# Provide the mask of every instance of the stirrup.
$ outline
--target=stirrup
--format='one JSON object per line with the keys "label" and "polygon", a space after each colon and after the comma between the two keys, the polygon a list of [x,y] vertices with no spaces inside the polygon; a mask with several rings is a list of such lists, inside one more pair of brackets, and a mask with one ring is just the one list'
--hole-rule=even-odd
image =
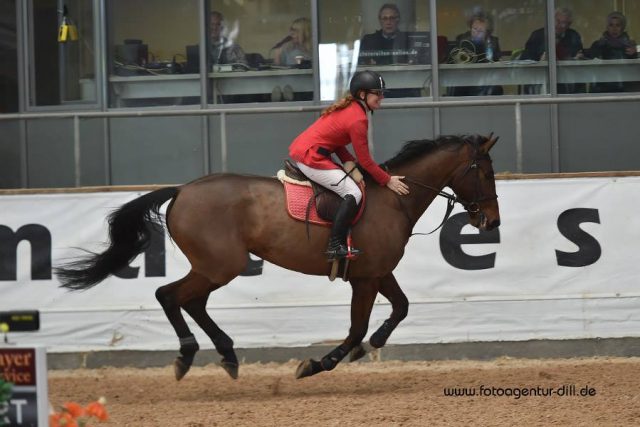
{"label": "stirrup", "polygon": [[353,248],[349,248],[344,244],[340,244],[339,246],[330,248],[324,253],[327,255],[328,263],[338,259],[346,258],[351,259],[355,258],[361,254],[360,250]]}

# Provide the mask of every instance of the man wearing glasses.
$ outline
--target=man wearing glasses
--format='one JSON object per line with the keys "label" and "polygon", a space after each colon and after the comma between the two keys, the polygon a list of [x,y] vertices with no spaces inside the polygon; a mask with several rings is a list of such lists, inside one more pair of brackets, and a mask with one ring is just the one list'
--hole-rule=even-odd
{"label": "man wearing glasses", "polygon": [[383,5],[380,9],[378,15],[381,29],[371,34],[365,35],[362,39],[360,45],[359,64],[370,65],[385,65],[397,63],[408,63],[408,40],[407,33],[398,30],[398,26],[400,21],[400,13],[398,7],[394,4],[389,3]]}

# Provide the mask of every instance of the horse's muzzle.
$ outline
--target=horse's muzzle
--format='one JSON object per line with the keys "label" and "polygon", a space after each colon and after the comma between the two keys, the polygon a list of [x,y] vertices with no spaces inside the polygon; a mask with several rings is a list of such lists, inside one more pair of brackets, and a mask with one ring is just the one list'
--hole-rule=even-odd
{"label": "horse's muzzle", "polygon": [[500,219],[495,219],[489,223],[487,227],[487,230],[492,230],[499,227],[500,225]]}
{"label": "horse's muzzle", "polygon": [[481,211],[479,215],[479,221],[478,228],[485,231],[490,231],[500,226],[500,220],[499,218],[489,219],[485,213]]}

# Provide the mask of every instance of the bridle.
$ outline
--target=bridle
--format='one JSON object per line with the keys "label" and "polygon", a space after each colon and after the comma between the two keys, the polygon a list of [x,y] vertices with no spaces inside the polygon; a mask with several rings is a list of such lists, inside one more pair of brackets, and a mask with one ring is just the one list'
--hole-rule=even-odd
{"label": "bridle", "polygon": [[476,147],[474,155],[470,163],[461,175],[456,175],[448,186],[454,188],[456,183],[462,181],[471,171],[475,171],[475,186],[474,197],[472,201],[467,201],[454,194],[448,193],[442,190],[416,180],[410,177],[405,176],[404,181],[411,183],[418,186],[435,192],[437,195],[448,199],[447,204],[447,208],[443,219],[439,225],[435,229],[428,233],[412,233],[412,235],[424,235],[433,233],[443,226],[450,216],[456,203],[461,204],[468,213],[475,214],[480,213],[480,203],[484,201],[495,200],[499,197],[497,195],[487,195],[483,194],[480,184],[479,167],[478,163],[480,160],[489,159],[488,154],[479,154]]}

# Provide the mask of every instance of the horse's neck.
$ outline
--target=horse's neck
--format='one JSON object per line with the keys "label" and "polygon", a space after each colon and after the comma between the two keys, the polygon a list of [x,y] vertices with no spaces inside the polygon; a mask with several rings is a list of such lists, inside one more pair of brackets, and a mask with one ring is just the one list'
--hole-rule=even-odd
{"label": "horse's neck", "polygon": [[440,191],[449,183],[455,172],[466,159],[460,150],[450,151],[441,149],[432,153],[419,161],[398,170],[396,174],[405,176],[418,184],[413,184],[408,181],[411,191],[410,195],[406,198],[407,202],[406,204],[410,218],[412,219],[414,225],[437,196],[437,192],[423,187],[420,184],[427,186],[432,187]]}

